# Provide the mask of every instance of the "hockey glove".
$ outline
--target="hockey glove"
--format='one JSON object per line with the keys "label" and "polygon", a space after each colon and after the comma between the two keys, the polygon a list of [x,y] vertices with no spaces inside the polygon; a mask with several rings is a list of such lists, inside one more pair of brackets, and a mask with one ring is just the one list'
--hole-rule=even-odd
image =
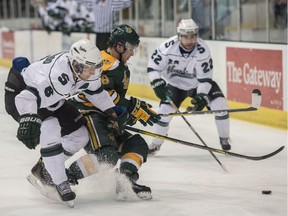
{"label": "hockey glove", "polygon": [[210,98],[207,94],[201,93],[197,94],[196,94],[191,101],[191,102],[194,106],[194,111],[199,111],[203,110],[205,106],[206,106],[210,103],[211,99]]}
{"label": "hockey glove", "polygon": [[115,136],[121,135],[123,132],[120,128],[119,126],[118,119],[117,115],[113,108],[110,108],[105,111],[106,115],[107,113],[108,119],[108,125],[107,123],[108,128],[112,131]]}
{"label": "hockey glove", "polygon": [[23,143],[30,149],[35,149],[35,148],[40,142],[40,129],[42,122],[39,115],[37,114],[24,114],[19,117],[19,127],[17,133],[17,138]]}
{"label": "hockey glove", "polygon": [[153,107],[149,104],[136,98],[131,97],[130,100],[131,105],[130,106],[128,109],[128,111],[131,115],[133,117],[137,119],[141,124],[145,126],[148,124],[151,126],[153,126],[153,124],[158,122],[161,117],[154,111],[150,108]]}
{"label": "hockey glove", "polygon": [[119,106],[115,106],[114,109],[118,117],[118,122],[121,129],[124,128],[125,128],[126,125],[130,125],[131,126],[135,124],[136,124],[137,120],[135,117],[131,116],[129,112],[127,111],[126,107]]}
{"label": "hockey glove", "polygon": [[122,131],[119,126],[118,119],[118,118],[113,116],[109,116],[108,119],[108,127],[113,133],[113,134],[117,136],[122,135],[123,132]]}
{"label": "hockey glove", "polygon": [[171,92],[167,87],[165,80],[160,78],[161,79],[156,79],[154,80],[150,83],[155,93],[158,98],[164,101],[168,98],[166,97],[170,97],[172,94]]}

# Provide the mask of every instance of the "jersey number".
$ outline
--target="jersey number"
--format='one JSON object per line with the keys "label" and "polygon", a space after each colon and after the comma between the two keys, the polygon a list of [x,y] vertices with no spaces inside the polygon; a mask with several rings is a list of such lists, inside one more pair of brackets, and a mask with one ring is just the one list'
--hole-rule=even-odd
{"label": "jersey number", "polygon": [[159,63],[162,59],[162,58],[158,53],[157,55],[158,51],[156,49],[155,51],[152,55],[151,57],[154,61],[155,64],[159,65]]}
{"label": "jersey number", "polygon": [[199,52],[201,54],[205,52],[205,48],[203,46],[202,48],[200,44],[197,44],[197,49]]}
{"label": "jersey number", "polygon": [[[63,73],[58,77],[58,80],[63,86],[67,84],[69,80],[69,76],[67,74]],[[50,86],[49,86],[45,88],[44,92],[46,97],[51,97],[49,96],[53,95],[53,88]]]}
{"label": "jersey number", "polygon": [[204,73],[206,73],[213,69],[213,61],[210,57],[209,63],[207,62],[202,63],[201,67],[203,68]]}

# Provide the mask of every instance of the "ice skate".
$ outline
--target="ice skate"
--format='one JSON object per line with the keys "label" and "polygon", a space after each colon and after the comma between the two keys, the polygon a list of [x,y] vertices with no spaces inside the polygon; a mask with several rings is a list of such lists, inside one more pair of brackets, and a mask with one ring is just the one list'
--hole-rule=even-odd
{"label": "ice skate", "polygon": [[60,183],[62,184],[56,185],[56,189],[62,201],[67,202],[67,201],[71,201],[75,199],[76,195],[71,189],[69,181],[63,181],[65,182]]}
{"label": "ice skate", "polygon": [[125,172],[127,173],[119,173],[119,172],[118,168],[116,171],[117,175],[116,180],[117,181],[116,185],[116,189],[117,199],[120,200],[127,200],[129,197],[129,190],[134,192],[139,199],[144,200],[148,200],[152,199],[152,193],[150,187],[148,187],[144,185],[140,185],[135,182],[139,179],[139,176],[137,172],[133,173]]}
{"label": "ice skate", "polygon": [[155,144],[153,143],[148,146],[149,147],[148,154],[149,155],[156,155],[159,150],[160,152],[161,144]]}
{"label": "ice skate", "polygon": [[52,178],[46,169],[42,160],[42,158],[40,158],[36,164],[35,164],[31,170],[31,172],[43,185],[47,186],[51,186],[52,187],[56,185],[53,182]]}
{"label": "ice skate", "polygon": [[227,151],[231,149],[230,143],[229,142],[229,138],[221,138],[220,136],[220,143],[222,147],[223,150]]}

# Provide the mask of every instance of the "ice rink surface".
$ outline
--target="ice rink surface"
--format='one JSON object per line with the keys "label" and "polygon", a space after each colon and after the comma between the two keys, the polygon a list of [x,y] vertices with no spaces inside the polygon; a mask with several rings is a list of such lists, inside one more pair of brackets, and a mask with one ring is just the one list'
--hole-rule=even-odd
{"label": "ice rink surface", "polygon": [[[153,199],[149,201],[140,201],[132,197],[127,201],[117,201],[115,193],[115,180],[112,170],[104,173],[98,174],[81,181],[79,185],[73,188],[77,195],[74,209],[68,207],[64,204],[53,201],[44,197],[27,182],[26,177],[39,157],[39,147],[35,150],[30,150],[17,140],[16,133],[18,125],[11,117],[6,114],[4,106],[4,85],[8,71],[6,68],[0,68],[1,92],[1,101],[0,112],[1,122],[0,126],[1,140],[0,163],[0,216],[49,216],[53,215],[66,216],[153,216],[270,216],[287,216],[287,131],[231,119],[231,128],[232,152],[254,156],[269,153],[284,145],[285,149],[274,157],[260,161],[252,161],[214,153],[229,172],[225,172],[207,151],[170,142],[165,142],[160,152],[154,157],[149,157],[147,162],[142,167],[139,172],[140,178],[138,182],[151,187],[153,194]],[[209,147],[220,148],[213,115],[188,116],[187,118]],[[180,117],[173,118],[168,136],[200,144],[198,139]],[[262,190],[272,190],[272,195],[262,195]],[[152,131],[151,127],[144,128],[137,124],[136,127]],[[148,143],[152,140],[144,135]],[[75,155],[71,160],[82,154]]]}

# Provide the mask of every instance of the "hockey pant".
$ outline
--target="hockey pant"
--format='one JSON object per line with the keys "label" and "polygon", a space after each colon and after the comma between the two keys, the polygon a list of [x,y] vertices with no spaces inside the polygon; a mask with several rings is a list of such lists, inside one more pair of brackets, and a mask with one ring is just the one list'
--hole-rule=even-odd
{"label": "hockey pant", "polygon": [[132,172],[136,172],[147,159],[148,148],[147,144],[143,138],[139,135],[133,135],[126,131],[124,133],[124,138],[119,139],[119,137],[113,135],[110,130],[107,126],[107,117],[100,114],[93,114],[86,117],[90,140],[88,144],[85,149],[88,154],[81,157],[71,164],[71,165],[68,169],[68,173],[78,180],[85,177],[113,168],[117,163],[121,158],[120,167],[125,167],[122,169],[128,169]]}

